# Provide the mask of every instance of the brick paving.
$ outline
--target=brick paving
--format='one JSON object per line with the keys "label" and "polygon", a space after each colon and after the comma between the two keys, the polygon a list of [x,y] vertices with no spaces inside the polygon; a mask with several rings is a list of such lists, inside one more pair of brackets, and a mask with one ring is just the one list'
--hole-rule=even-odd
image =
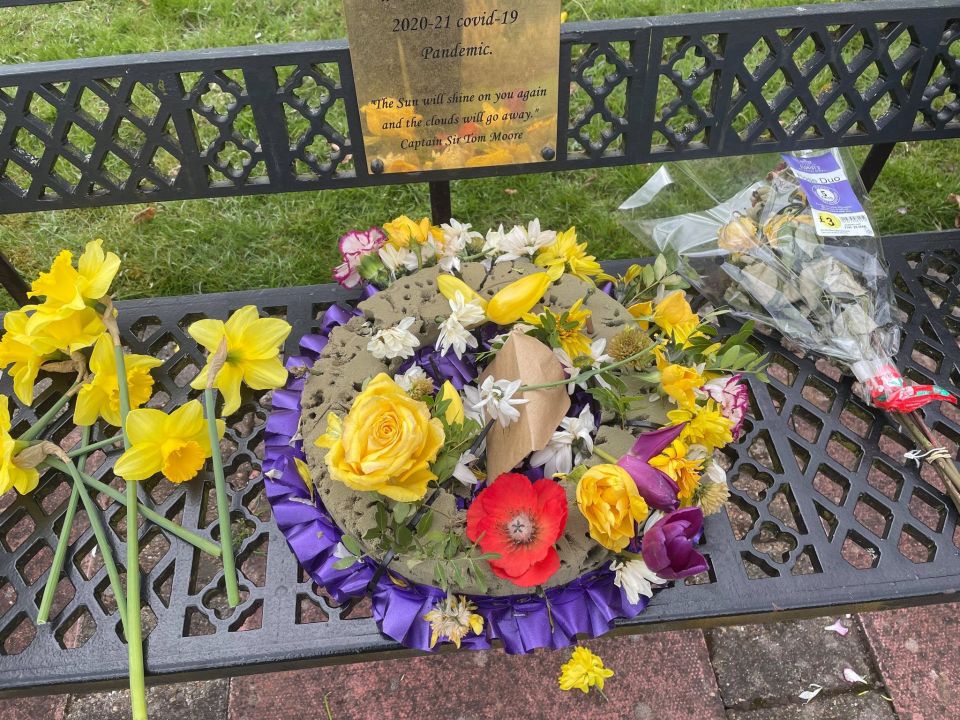
{"label": "brick paving", "polygon": [[[606,638],[587,643],[617,674],[606,683],[606,700],[596,693],[560,692],[555,681],[568,651],[540,652],[522,658],[498,652],[446,652],[435,655],[209,681],[156,686],[148,689],[152,720],[463,720],[512,719],[615,720],[956,720],[960,715],[960,645],[956,640],[960,624],[960,604],[871,613],[843,618],[850,631],[844,638],[825,629],[835,618]],[[0,720],[120,720],[128,717],[126,691],[0,701]],[[798,695],[816,682],[823,690],[806,704]],[[852,684],[842,679],[845,667],[855,670],[867,682]]]}

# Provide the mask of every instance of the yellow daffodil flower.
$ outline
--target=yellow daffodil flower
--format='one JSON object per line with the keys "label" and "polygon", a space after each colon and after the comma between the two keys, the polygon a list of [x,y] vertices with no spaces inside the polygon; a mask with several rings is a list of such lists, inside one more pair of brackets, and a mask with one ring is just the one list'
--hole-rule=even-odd
{"label": "yellow daffodil flower", "polygon": [[49,338],[31,336],[28,331],[28,315],[24,309],[6,313],[3,322],[5,333],[0,340],[0,368],[11,366],[10,374],[13,379],[14,392],[22,403],[29,406],[33,401],[34,386],[41,367],[45,362],[58,356],[57,348]]}
{"label": "yellow daffodil flower", "polygon": [[566,231],[557,233],[554,243],[543,248],[538,254],[535,260],[535,264],[545,268],[551,279],[555,281],[559,279],[565,271],[583,280],[611,280],[611,276],[604,274],[595,256],[586,254],[587,243],[577,244],[576,227],[571,227]]}
{"label": "yellow daffodil flower", "polygon": [[34,468],[25,468],[18,465],[16,461],[16,455],[26,447],[27,443],[16,440],[10,436],[11,422],[7,396],[0,396],[0,494],[5,494],[12,488],[16,489],[19,494],[24,495],[34,490],[39,483],[39,472]]}
{"label": "yellow daffodil flower", "polygon": [[691,505],[700,481],[703,468],[704,457],[688,458],[688,446],[678,438],[659,455],[655,456],[648,461],[650,465],[662,471],[673,479],[679,487],[678,497],[682,506],[686,507]]}
{"label": "yellow daffodil flower", "polygon": [[[281,346],[293,328],[286,321],[274,318],[260,318],[257,307],[251,305],[238,309],[225,323],[219,320],[205,319],[192,323],[188,329],[189,334],[212,355],[216,353],[222,341],[226,340],[227,358],[215,378],[214,385],[224,397],[223,416],[230,416],[240,407],[240,387],[242,382],[254,390],[266,390],[280,387],[285,384],[288,374],[279,357]],[[190,385],[195,389],[205,389],[211,364],[208,358],[208,363]]]}
{"label": "yellow daffodil flower", "polygon": [[492,297],[487,304],[486,313],[489,320],[499,325],[509,325],[515,322],[532,309],[540,301],[552,282],[548,274],[541,272],[527,275],[505,286]]}
{"label": "yellow daffodil flower", "polygon": [[536,327],[542,327],[547,315],[552,318],[561,347],[572,361],[581,356],[591,357],[591,342],[589,337],[582,332],[586,325],[586,321],[593,313],[588,309],[582,307],[584,298],[579,298],[569,310],[561,314],[556,314],[548,308],[544,308],[544,312],[540,315],[527,314],[523,316],[523,321]]}
{"label": "yellow daffodil flower", "polygon": [[30,293],[32,297],[45,296],[45,306],[50,312],[59,311],[69,312],[81,310],[107,295],[111,284],[120,267],[120,258],[114,253],[104,253],[101,240],[97,239],[88,243],[75,268],[72,263],[73,256],[70,251],[64,250],[57,256],[48,272],[42,274],[33,282]]}
{"label": "yellow daffodil flower", "polygon": [[703,386],[705,381],[701,373],[694,368],[687,367],[669,362],[658,346],[654,351],[657,363],[657,368],[660,373],[660,387],[682,407],[689,407],[695,404],[696,399],[695,390]]}
{"label": "yellow daffodil flower", "polygon": [[655,324],[673,338],[674,342],[683,346],[701,322],[699,316],[693,312],[683,291],[677,290],[666,296],[655,305],[652,318]]}
{"label": "yellow daffodil flower", "polygon": [[444,419],[448,425],[464,424],[465,414],[463,403],[459,394],[449,380],[443,383],[436,397],[435,402],[440,403],[446,401],[450,401],[444,413]]}
{"label": "yellow daffodil flower", "polygon": [[[182,483],[196,476],[212,453],[207,424],[200,401],[191,400],[170,414],[154,409],[133,409],[127,416],[125,429],[131,446],[117,460],[114,469],[115,474],[127,481],[143,481],[160,472],[171,482]],[[217,419],[218,437],[222,437],[225,430],[224,420]]]}
{"label": "yellow daffodil flower", "polygon": [[602,693],[605,680],[613,676],[614,671],[605,667],[601,658],[585,647],[579,646],[573,649],[570,660],[561,667],[561,673],[559,677],[559,686],[561,690],[568,691],[577,688],[586,694],[594,685]]}
{"label": "yellow daffodil flower", "polygon": [[[113,343],[108,335],[101,335],[94,347],[88,366],[94,377],[81,388],[77,396],[74,421],[79,426],[93,425],[99,417],[115,427],[121,426],[118,376]],[[161,365],[163,361],[149,356],[131,354],[124,357],[131,410],[139,408],[151,398],[154,383],[150,370]]]}
{"label": "yellow daffodil flower", "polygon": [[39,351],[51,343],[58,350],[68,355],[73,352],[87,348],[93,345],[106,329],[100,314],[93,307],[84,307],[79,310],[71,310],[64,307],[57,308],[44,304],[37,307],[29,317],[26,327],[27,333],[37,344]]}
{"label": "yellow daffodil flower", "polygon": [[716,401],[708,399],[705,405],[696,405],[673,410],[667,413],[672,424],[686,423],[679,439],[689,444],[698,444],[707,448],[708,452],[732,442],[733,438],[731,430],[733,422],[724,416]]}

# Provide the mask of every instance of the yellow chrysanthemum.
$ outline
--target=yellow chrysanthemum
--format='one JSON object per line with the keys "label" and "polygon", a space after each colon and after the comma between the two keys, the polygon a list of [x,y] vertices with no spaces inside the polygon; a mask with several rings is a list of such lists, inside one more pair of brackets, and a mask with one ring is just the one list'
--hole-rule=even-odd
{"label": "yellow chrysanthemum", "polygon": [[[141,481],[161,472],[170,482],[181,483],[195,477],[212,453],[207,424],[200,401],[191,400],[170,414],[154,409],[133,409],[127,416],[125,429],[131,446],[118,459],[114,468],[114,473],[127,481]],[[222,437],[225,430],[224,420],[217,419],[218,437]]]}
{"label": "yellow chrysanthemum", "polygon": [[398,248],[409,248],[412,243],[422,245],[432,238],[435,244],[442,247],[443,239],[442,229],[432,225],[430,219],[425,217],[418,221],[413,220],[406,215],[402,215],[392,221],[384,224],[383,228],[387,235],[388,242]]}
{"label": "yellow chrysanthemum", "polygon": [[732,442],[732,421],[723,416],[720,406],[713,399],[708,399],[705,405],[695,405],[676,409],[667,413],[672,424],[687,423],[679,438],[688,444],[699,444],[707,448],[708,452]]}
{"label": "yellow chrysanthemum", "polygon": [[582,332],[586,325],[586,321],[592,314],[591,310],[583,307],[583,298],[579,298],[571,307],[569,311],[559,314],[555,313],[546,307],[541,315],[525,314],[522,321],[537,327],[543,327],[547,315],[553,322],[560,345],[570,359],[574,360],[581,355],[591,356],[591,345],[590,338]]}
{"label": "yellow chrysanthemum", "polygon": [[483,617],[475,613],[476,606],[465,597],[448,595],[442,602],[438,602],[431,611],[423,617],[431,625],[431,637],[430,648],[434,647],[440,638],[445,638],[454,644],[456,648],[460,648],[462,639],[472,632],[478,635],[483,632],[484,622]]}
{"label": "yellow chrysanthemum", "polygon": [[676,344],[684,345],[700,323],[700,319],[690,306],[683,291],[677,290],[666,296],[655,305],[652,316],[654,323],[671,336]]}
{"label": "yellow chrysanthemum", "polygon": [[73,256],[70,251],[64,250],[57,256],[48,272],[42,274],[33,282],[30,293],[32,297],[45,296],[46,311],[52,312],[67,312],[81,310],[107,295],[111,284],[120,267],[120,258],[114,253],[104,253],[101,240],[97,239],[88,243],[75,268],[72,263]]}
{"label": "yellow chrysanthemum", "polygon": [[650,465],[662,471],[673,479],[679,487],[678,497],[683,507],[690,506],[699,485],[704,461],[703,457],[692,459],[687,457],[688,447],[682,440],[677,439],[659,455],[648,460]]}
{"label": "yellow chrysanthemum", "polygon": [[576,227],[571,227],[566,231],[557,233],[554,243],[543,248],[538,254],[534,262],[539,266],[544,267],[552,280],[556,281],[566,272],[584,280],[611,280],[611,276],[604,274],[594,255],[587,255],[587,243],[577,244]]}
{"label": "yellow chrysanthemum", "polygon": [[561,673],[559,677],[559,686],[561,690],[568,691],[574,689],[578,689],[587,694],[591,688],[596,686],[602,694],[605,680],[613,676],[614,671],[605,667],[602,659],[585,647],[579,646],[574,648],[570,660],[561,667]]}
{"label": "yellow chrysanthemum", "polygon": [[[118,375],[113,344],[108,335],[101,335],[94,347],[88,366],[94,377],[81,388],[77,396],[74,421],[79,426],[93,425],[100,416],[108,423],[117,427],[121,425]],[[161,360],[148,356],[132,354],[125,356],[124,361],[131,409],[137,409],[151,398],[154,381],[149,370],[162,364]]]}
{"label": "yellow chrysanthemum", "polygon": [[[189,326],[188,333],[213,355],[225,338],[227,349],[226,360],[215,378],[214,385],[222,394],[225,402],[223,410],[224,416],[229,416],[240,407],[240,387],[242,382],[254,390],[267,390],[284,386],[288,374],[279,357],[281,347],[292,329],[288,322],[275,318],[260,318],[256,306],[249,305],[239,309],[226,322],[210,319],[200,320]],[[190,385],[195,389],[206,388],[210,361]]]}
{"label": "yellow chrysanthemum", "polygon": [[22,495],[34,491],[39,481],[39,472],[34,468],[25,468],[17,465],[16,458],[17,454],[26,447],[27,443],[15,440],[10,434],[11,422],[7,396],[0,396],[0,494],[4,494],[14,487]]}
{"label": "yellow chrysanthemum", "polygon": [[658,369],[660,373],[660,385],[664,392],[672,398],[682,407],[689,407],[695,404],[696,399],[695,390],[703,386],[705,381],[702,375],[694,368],[683,366],[669,362],[659,347],[654,349]]}

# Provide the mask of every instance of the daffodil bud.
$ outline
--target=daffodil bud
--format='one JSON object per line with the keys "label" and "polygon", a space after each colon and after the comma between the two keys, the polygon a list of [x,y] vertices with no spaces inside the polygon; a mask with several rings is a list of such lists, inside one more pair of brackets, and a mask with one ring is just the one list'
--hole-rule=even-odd
{"label": "daffodil bud", "polygon": [[475,300],[486,310],[487,305],[487,301],[460,279],[452,275],[440,275],[437,279],[437,283],[439,291],[443,296],[449,300],[454,300],[458,292],[462,295],[465,301],[468,302]]}
{"label": "daffodil bud", "polygon": [[486,313],[489,320],[500,325],[508,325],[515,322],[532,309],[542,298],[552,281],[546,271],[525,276],[511,283],[495,294],[487,304]]}
{"label": "daffodil bud", "polygon": [[464,408],[461,397],[449,380],[445,381],[437,395],[435,402],[440,403],[447,401],[449,402],[444,412],[444,419],[448,425],[463,424],[465,417]]}

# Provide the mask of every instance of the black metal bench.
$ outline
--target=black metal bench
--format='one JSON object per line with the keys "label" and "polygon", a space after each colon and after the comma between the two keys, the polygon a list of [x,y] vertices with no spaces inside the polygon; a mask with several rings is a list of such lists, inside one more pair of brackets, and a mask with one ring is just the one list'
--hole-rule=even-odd
{"label": "black metal bench", "polygon": [[[560,85],[574,90],[561,101],[557,159],[553,163],[390,177],[366,174],[347,43],[340,41],[0,66],[0,213],[429,181],[436,219],[450,215],[449,180],[503,173],[526,173],[839,145],[872,144],[862,174],[871,186],[897,141],[960,138],[960,10],[953,1],[885,2],[569,24],[563,29]],[[960,587],[960,530],[951,503],[903,463],[911,444],[862,403],[828,366],[789,353],[774,340],[758,337],[772,354],[771,385],[757,385],[750,430],[730,458],[733,495],[728,513],[710,518],[705,530],[710,571],[660,595],[624,632],[853,611],[951,600]],[[405,652],[381,636],[361,605],[346,616],[301,572],[270,516],[258,459],[268,407],[264,398],[250,395],[244,418],[228,428],[226,461],[239,533],[238,554],[245,600],[233,612],[225,613],[219,566],[153,527],[141,534],[147,673],[152,680],[196,678],[364,659]],[[128,657],[117,633],[119,623],[89,529],[78,532],[51,624],[34,630],[33,623],[69,491],[66,478],[51,474],[31,497],[0,499],[0,696],[121,685]],[[906,327],[900,365],[912,379],[960,389],[960,231],[890,237],[884,241]],[[122,302],[120,329],[133,352],[160,353],[156,403],[180,403],[202,358],[184,328],[198,315],[222,316],[249,302],[294,324],[289,351],[330,303],[349,298],[338,286],[308,287]],[[216,523],[211,477],[181,487],[146,482],[140,492],[157,510],[208,537]],[[960,414],[929,409],[928,423],[954,443],[960,441]],[[25,286],[5,261],[2,283],[21,300]],[[111,504],[105,516],[121,545],[123,512]],[[326,88],[315,107],[299,97],[304,84]],[[38,412],[50,406],[59,387],[49,384],[39,395]],[[33,410],[19,410],[15,424],[34,420]],[[94,474],[113,479],[105,464]]]}

